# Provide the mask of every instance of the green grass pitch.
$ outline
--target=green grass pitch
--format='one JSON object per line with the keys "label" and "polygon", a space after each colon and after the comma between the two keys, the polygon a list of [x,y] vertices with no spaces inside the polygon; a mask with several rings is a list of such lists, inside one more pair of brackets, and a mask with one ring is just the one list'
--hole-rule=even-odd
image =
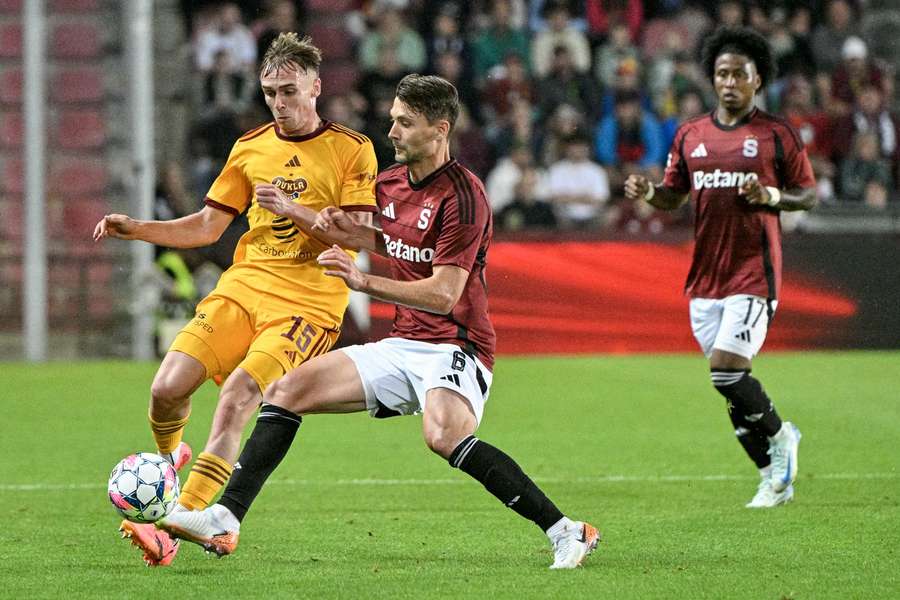
{"label": "green grass pitch", "polygon": [[[38,365],[0,364],[0,598],[538,598],[745,598],[749,599],[900,598],[900,353],[767,353],[755,360],[754,370],[779,407],[803,431],[795,502],[774,510],[752,511],[742,507],[755,491],[756,474],[733,437],[722,400],[709,385],[706,364],[698,355],[556,358],[500,358],[479,436],[511,454],[568,515],[597,524],[605,539],[583,568],[569,572],[550,572],[551,552],[542,532],[499,504],[476,483],[429,452],[422,442],[418,416],[378,421],[364,415],[307,417],[292,450],[246,517],[238,552],[220,560],[185,542],[172,568],[147,569],[136,550],[117,536],[118,521],[104,491],[109,470],[124,454],[154,448],[146,421],[146,399],[156,364],[96,363]],[[217,389],[207,384],[196,396],[186,438],[198,452],[205,442]]]}

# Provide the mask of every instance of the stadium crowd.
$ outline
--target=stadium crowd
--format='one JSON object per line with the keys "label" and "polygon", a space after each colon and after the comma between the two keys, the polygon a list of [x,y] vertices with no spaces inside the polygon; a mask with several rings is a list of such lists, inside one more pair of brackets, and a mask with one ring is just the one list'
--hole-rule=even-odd
{"label": "stadium crowd", "polygon": [[[863,24],[866,3],[843,0],[810,0],[798,2],[692,2],[685,0],[486,0],[467,2],[420,0],[351,1],[352,11],[340,14],[342,33],[356,54],[355,87],[346,93],[333,93],[324,77],[320,113],[371,137],[382,169],[393,163],[393,150],[387,138],[389,108],[397,82],[408,72],[439,74],[457,85],[464,107],[450,147],[458,159],[485,180],[498,229],[539,228],[657,232],[690,222],[686,211],[668,215],[623,198],[622,185],[627,173],[640,173],[659,181],[670,145],[681,122],[711,109],[715,100],[708,77],[698,65],[701,40],[719,25],[748,25],[765,34],[774,49],[779,74],[760,101],[764,108],[785,117],[801,134],[816,172],[819,203],[883,209],[900,198],[900,124],[894,112],[894,65],[877,58]],[[274,0],[266,1],[184,3],[198,76],[191,141],[191,185],[201,194],[207,189],[238,136],[268,118],[256,81],[256,61],[278,31],[308,32],[318,17],[312,2]]]}

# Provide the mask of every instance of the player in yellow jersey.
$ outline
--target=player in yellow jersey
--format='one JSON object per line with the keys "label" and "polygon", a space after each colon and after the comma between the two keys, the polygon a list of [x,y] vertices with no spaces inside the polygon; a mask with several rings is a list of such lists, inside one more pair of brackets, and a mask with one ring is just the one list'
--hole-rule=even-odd
{"label": "player in yellow jersey", "polygon": [[[179,508],[201,509],[208,505],[228,479],[238,453],[242,429],[257,408],[268,385],[304,361],[328,351],[337,339],[350,291],[341,280],[326,276],[315,258],[335,240],[312,227],[318,211],[331,205],[350,212],[358,223],[370,224],[375,210],[374,187],[377,165],[372,143],[364,135],[319,117],[315,106],[322,87],[318,74],[322,54],[308,37],[301,39],[294,33],[284,33],[271,44],[261,63],[260,82],[274,121],[246,133],[235,144],[225,166],[207,194],[203,210],[173,221],[139,221],[120,214],[107,215],[95,226],[94,241],[107,237],[144,241],[167,247],[184,248],[204,246],[216,241],[233,218],[246,210],[250,227],[237,244],[233,265],[222,275],[215,289],[198,304],[195,317],[181,330],[163,360],[152,383],[149,418],[157,449],[178,468],[190,461],[191,449],[180,440],[191,409],[190,395],[208,378],[222,385],[206,449],[198,456],[179,498]],[[144,559],[151,565],[170,565],[178,548],[177,541],[152,526],[123,522],[121,532],[144,551]],[[274,215],[267,207],[292,202],[291,219]]]}

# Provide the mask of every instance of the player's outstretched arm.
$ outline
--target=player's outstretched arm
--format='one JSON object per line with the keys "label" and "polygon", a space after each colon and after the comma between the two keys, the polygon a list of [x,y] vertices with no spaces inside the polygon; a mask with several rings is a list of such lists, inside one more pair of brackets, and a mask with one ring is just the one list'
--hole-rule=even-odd
{"label": "player's outstretched arm", "polygon": [[126,215],[118,214],[105,215],[95,227],[93,238],[95,242],[107,237],[128,240],[139,240],[170,248],[194,248],[209,245],[218,240],[233,218],[233,215],[210,206],[206,206],[199,211],[181,218],[168,221],[148,221],[136,220]]}
{"label": "player's outstretched arm", "polygon": [[432,275],[428,278],[412,281],[401,281],[364,273],[359,270],[351,257],[339,247],[335,245],[318,256],[318,263],[326,267],[325,275],[342,278],[351,289],[365,293],[382,300],[438,314],[448,314],[459,300],[469,275],[465,269],[452,265],[440,265],[434,266]]}
{"label": "player's outstretched arm", "polygon": [[632,200],[643,200],[655,207],[664,210],[674,210],[683,205],[688,200],[689,194],[680,193],[662,185],[656,186],[645,177],[641,175],[632,174],[625,180],[624,189],[626,198]]}

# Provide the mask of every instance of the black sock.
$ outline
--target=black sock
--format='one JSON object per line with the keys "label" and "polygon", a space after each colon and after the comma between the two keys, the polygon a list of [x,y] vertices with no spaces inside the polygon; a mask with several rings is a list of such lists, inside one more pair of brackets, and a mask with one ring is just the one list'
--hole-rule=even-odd
{"label": "black sock", "polygon": [[715,389],[728,400],[729,413],[739,441],[758,468],[762,468],[771,463],[767,452],[769,445],[767,437],[775,435],[781,427],[782,422],[773,405],[759,381],[752,377],[749,370],[712,369],[711,376]]}
{"label": "black sock", "polygon": [[741,412],[729,403],[729,416],[734,427],[735,435],[747,454],[758,468],[762,469],[770,464],[772,458],[768,455],[769,443],[766,435],[756,430],[752,430],[747,427],[748,424]]}
{"label": "black sock", "polygon": [[302,420],[300,416],[278,406],[263,404],[258,415],[256,424],[238,459],[239,466],[234,469],[224,492],[218,503],[229,509],[239,521],[242,521],[247,511],[269,476],[285,456],[291,445]]}
{"label": "black sock", "polygon": [[454,450],[448,460],[450,465],[463,471],[478,481],[505,505],[536,524],[545,532],[564,516],[556,507],[510,457],[498,449],[478,439],[474,436],[468,436]]}

